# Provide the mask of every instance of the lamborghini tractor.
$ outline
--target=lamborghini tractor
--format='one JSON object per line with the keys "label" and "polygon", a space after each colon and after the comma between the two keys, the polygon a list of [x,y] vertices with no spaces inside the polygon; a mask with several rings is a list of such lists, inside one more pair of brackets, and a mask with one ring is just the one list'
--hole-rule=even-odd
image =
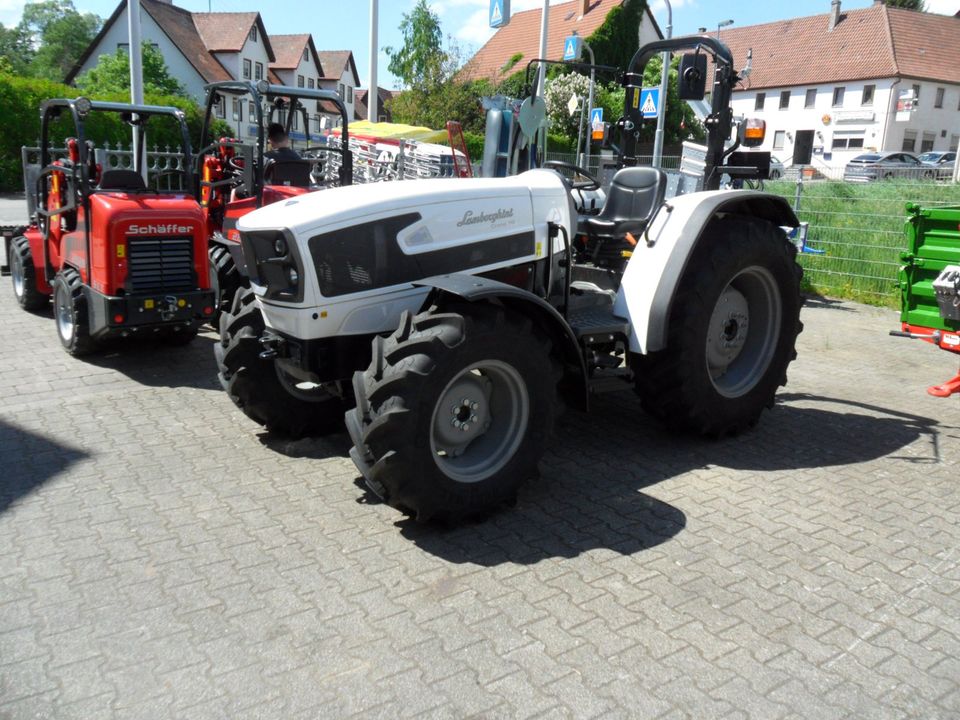
{"label": "lamborghini tractor", "polygon": [[[145,183],[144,153],[137,153],[131,168],[102,167],[96,160],[94,143],[86,132],[99,115],[114,114],[133,128],[143,149],[147,129],[166,118],[178,130],[185,167],[189,167],[191,150],[184,112],[173,107],[102,102],[83,98],[47,100],[41,107],[40,171],[37,177],[30,177],[27,192],[34,202],[32,222],[21,235],[12,239],[7,251],[17,304],[28,311],[46,308],[52,295],[58,337],[68,353],[77,356],[92,352],[103,339],[136,335],[157,337],[174,344],[188,343],[196,334],[198,325],[214,313],[214,295],[209,283],[206,224],[200,206],[190,192],[180,190],[164,191],[158,175],[155,189]],[[66,157],[52,157],[52,134],[66,134]]]}
{"label": "lamborghini tractor", "polygon": [[[730,92],[738,79],[728,48],[713,38],[696,36],[654,42],[639,49],[624,76],[627,114],[619,121],[621,167],[614,176],[599,215],[587,215],[577,202],[581,192],[598,184],[582,167],[537,168],[509,178],[424,181],[338,188],[265,207],[240,219],[238,229],[251,284],[221,319],[221,342],[215,346],[222,384],[243,412],[272,431],[299,434],[335,430],[344,416],[353,446],[349,454],[371,489],[391,505],[423,519],[434,517],[451,521],[489,511],[514,498],[520,485],[538,472],[560,402],[587,411],[595,393],[635,389],[645,409],[672,428],[715,437],[737,433],[753,426],[784,383],[799,330],[801,270],[784,229],[799,223],[784,199],[757,191],[717,189],[723,172],[747,176],[757,169],[731,165],[725,143],[731,132]],[[707,53],[715,66],[704,180],[705,190],[666,199],[667,178],[661,170],[634,165],[641,114],[638,100],[645,64],[662,51],[692,50],[684,81],[703,95]]]}

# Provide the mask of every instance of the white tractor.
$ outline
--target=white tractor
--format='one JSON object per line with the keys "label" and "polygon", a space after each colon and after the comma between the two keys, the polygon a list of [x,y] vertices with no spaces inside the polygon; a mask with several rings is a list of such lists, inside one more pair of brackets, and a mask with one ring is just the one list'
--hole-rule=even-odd
{"label": "white tractor", "polygon": [[[574,183],[552,169],[537,169],[504,179],[440,180],[336,188],[265,207],[242,218],[239,227],[251,284],[221,321],[221,342],[216,348],[222,384],[245,413],[272,430],[294,434],[331,431],[345,421],[353,443],[351,457],[371,488],[388,503],[419,517],[452,520],[484,513],[513,498],[522,482],[536,475],[560,402],[587,411],[591,393],[636,388],[646,409],[671,427],[717,437],[753,426],[785,380],[800,325],[800,269],[783,228],[799,224],[789,206],[779,197],[748,190],[694,192],[665,201],[666,175],[653,168],[623,167],[614,177],[599,215],[578,215],[578,190],[596,183],[583,169]],[[721,172],[749,172],[723,163],[723,143],[730,128],[729,93],[735,78],[727,48],[708,36],[660,41],[640,48],[626,77],[628,101],[647,60],[659,51],[693,47],[714,56],[717,68],[705,183],[715,188]],[[629,164],[636,140],[629,116],[621,122],[627,141],[622,155]]]}

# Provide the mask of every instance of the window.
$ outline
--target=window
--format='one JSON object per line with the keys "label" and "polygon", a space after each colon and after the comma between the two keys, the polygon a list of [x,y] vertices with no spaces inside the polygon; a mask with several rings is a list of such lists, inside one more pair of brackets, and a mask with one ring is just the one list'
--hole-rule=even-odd
{"label": "window", "polygon": [[951,136],[949,150],[956,153],[960,147],[960,135],[954,134]]}
{"label": "window", "polygon": [[832,105],[834,107],[842,107],[844,99],[845,91],[845,87],[834,87]]}
{"label": "window", "polygon": [[346,102],[348,103],[352,103],[353,101],[353,87],[351,86],[347,86],[347,97]]}
{"label": "window", "polygon": [[242,101],[237,98],[233,98],[233,120],[238,121],[242,121]]}
{"label": "window", "polygon": [[259,80],[263,79],[263,64],[260,62],[255,62],[255,80]]}
{"label": "window", "polygon": [[344,100],[345,96],[345,87],[343,83],[339,83],[338,86],[338,94],[341,100]]}
{"label": "window", "polygon": [[922,136],[920,151],[921,153],[926,152],[932,151],[934,148],[935,137],[936,137],[935,133],[928,132],[924,132]]}
{"label": "window", "polygon": [[945,88],[939,86],[936,91],[935,101],[934,108],[943,108]]}
{"label": "window", "polygon": [[313,89],[314,87],[314,79],[312,78],[308,78],[307,80],[308,88]]}
{"label": "window", "polygon": [[223,97],[221,96],[217,101],[214,107],[214,113],[216,117],[221,118],[225,118],[225,102]]}
{"label": "window", "polygon": [[760,92],[756,94],[755,103],[755,111],[759,111],[764,109],[765,99],[765,93]]}
{"label": "window", "polygon": [[254,102],[250,101],[248,105],[248,117],[252,122],[256,117],[256,106]]}
{"label": "window", "polygon": [[851,150],[863,148],[864,143],[864,139],[863,135],[858,135],[840,132],[838,132],[833,135],[831,146],[831,150]]}
{"label": "window", "polygon": [[779,104],[779,109],[783,110],[789,108],[790,98],[791,94],[789,90],[785,90],[780,93]]}
{"label": "window", "polygon": [[251,28],[249,34],[249,39],[253,42],[257,42],[257,27],[255,23]]}
{"label": "window", "polygon": [[863,106],[869,106],[873,104],[874,95],[875,91],[875,85],[871,84],[869,85],[865,85],[863,89],[861,104]]}
{"label": "window", "polygon": [[816,89],[808,89],[806,90],[804,107],[808,109],[815,107],[817,91]]}
{"label": "window", "polygon": [[901,150],[911,152],[915,150],[917,135],[916,131],[908,130],[904,132],[904,137]]}
{"label": "window", "polygon": [[243,59],[242,70],[242,75],[243,79],[251,79],[251,59]]}
{"label": "window", "polygon": [[920,91],[921,87],[919,84],[915,84],[911,86],[914,94],[914,99],[918,101],[920,96]]}
{"label": "window", "polygon": [[309,60],[309,51],[308,47],[305,47],[303,53],[302,59],[305,61]]}
{"label": "window", "polygon": [[785,131],[779,130],[774,132],[773,150],[784,150]]}
{"label": "window", "polygon": [[297,86],[302,88],[303,86],[304,88],[304,76],[302,75],[298,75],[297,78]]}

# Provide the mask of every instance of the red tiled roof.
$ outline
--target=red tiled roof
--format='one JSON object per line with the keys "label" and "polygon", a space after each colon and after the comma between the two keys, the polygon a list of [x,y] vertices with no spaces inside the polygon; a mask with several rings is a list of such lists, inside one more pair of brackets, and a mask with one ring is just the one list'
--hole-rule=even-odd
{"label": "red tiled roof", "polygon": [[193,13],[193,19],[197,29],[207,49],[211,52],[239,52],[243,47],[251,28],[258,18],[258,13],[253,12],[245,13]]}
{"label": "red tiled roof", "polygon": [[304,50],[310,39],[310,34],[287,34],[285,35],[274,35],[270,36],[276,59],[270,63],[270,67],[283,70],[298,68]]}
{"label": "red tiled roof", "polygon": [[755,89],[823,84],[898,76],[960,83],[960,44],[955,40],[960,34],[960,18],[892,8],[877,4],[866,8],[841,12],[839,22],[829,31],[830,13],[723,30],[720,38],[731,50],[737,71],[745,64],[748,50],[753,49],[752,71],[744,86]]}
{"label": "red tiled roof", "polygon": [[359,79],[353,57],[352,52],[348,51],[318,51],[317,54],[323,73],[323,77],[327,79],[334,79],[339,80],[345,70],[349,68],[353,75],[356,85],[359,85]]}
{"label": "red tiled roof", "polygon": [[[534,9],[513,14],[508,25],[498,30],[487,42],[466,64],[458,76],[461,80],[490,79],[504,78],[501,71],[505,64],[518,53],[523,56],[510,70],[508,75],[523,69],[530,60],[539,56],[539,41],[542,9]],[[583,0],[549,6],[547,58],[562,58],[564,39],[576,30],[580,36],[587,38],[602,25],[611,10],[622,5],[624,0],[592,0],[586,13],[581,16],[580,10]]]}

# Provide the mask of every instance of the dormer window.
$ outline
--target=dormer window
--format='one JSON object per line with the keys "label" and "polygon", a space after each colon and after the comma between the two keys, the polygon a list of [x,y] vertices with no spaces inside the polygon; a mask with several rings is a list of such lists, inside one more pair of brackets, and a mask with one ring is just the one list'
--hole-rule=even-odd
{"label": "dormer window", "polygon": [[253,42],[257,42],[257,27],[255,23],[251,28],[249,34],[249,39]]}

